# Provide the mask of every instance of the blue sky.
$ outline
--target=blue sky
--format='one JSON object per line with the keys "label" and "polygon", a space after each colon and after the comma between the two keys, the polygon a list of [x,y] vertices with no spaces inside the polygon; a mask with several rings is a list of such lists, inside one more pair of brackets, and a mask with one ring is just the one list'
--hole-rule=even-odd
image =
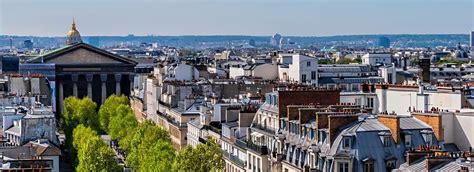
{"label": "blue sky", "polygon": [[474,26],[474,0],[126,0],[0,0],[0,35],[64,36],[69,30],[72,18],[76,18],[77,26],[82,35],[125,35],[129,34],[142,35],[152,34],[157,35],[271,35],[278,32],[284,35],[307,36],[318,36],[364,34],[423,34],[468,33]]}

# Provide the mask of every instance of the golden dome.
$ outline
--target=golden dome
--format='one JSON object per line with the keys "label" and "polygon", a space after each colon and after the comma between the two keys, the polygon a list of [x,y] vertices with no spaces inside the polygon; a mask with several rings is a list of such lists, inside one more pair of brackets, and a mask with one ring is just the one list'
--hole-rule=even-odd
{"label": "golden dome", "polygon": [[71,44],[80,43],[82,42],[80,34],[78,30],[76,28],[75,21],[74,19],[72,25],[71,29],[67,34],[67,40],[66,44],[71,45]]}

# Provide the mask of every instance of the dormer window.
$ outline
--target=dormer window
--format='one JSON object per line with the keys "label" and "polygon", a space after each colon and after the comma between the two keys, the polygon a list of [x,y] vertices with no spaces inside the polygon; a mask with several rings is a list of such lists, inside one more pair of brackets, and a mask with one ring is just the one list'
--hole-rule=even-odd
{"label": "dormer window", "polygon": [[384,148],[385,147],[389,147],[391,146],[391,142],[392,138],[391,137],[391,133],[387,132],[381,132],[380,131],[379,136],[382,142]]}
{"label": "dormer window", "polygon": [[423,137],[426,145],[431,145],[433,144],[433,140],[432,135],[433,137],[433,131],[429,130],[424,130],[422,131],[421,132]]}
{"label": "dormer window", "polygon": [[409,134],[405,135],[405,147],[411,147],[412,141],[411,140],[411,136],[412,135]]}
{"label": "dormer window", "polygon": [[424,138],[425,136],[425,143],[428,145],[432,145],[432,134],[425,134]]}
{"label": "dormer window", "polygon": [[342,145],[342,149],[351,149],[352,142],[352,138],[349,136],[344,136],[343,139]]}
{"label": "dormer window", "polygon": [[390,147],[391,143],[391,137],[389,136],[383,136],[383,143],[384,147]]}

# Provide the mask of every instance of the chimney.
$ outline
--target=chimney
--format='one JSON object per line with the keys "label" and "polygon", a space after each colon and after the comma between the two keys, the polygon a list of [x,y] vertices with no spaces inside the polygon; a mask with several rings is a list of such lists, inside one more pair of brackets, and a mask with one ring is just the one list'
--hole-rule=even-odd
{"label": "chimney", "polygon": [[428,154],[428,152],[422,151],[423,152],[415,151],[408,151],[406,157],[406,162],[410,165],[411,165],[415,162],[426,157]]}
{"label": "chimney", "polygon": [[[325,112],[316,112],[316,130],[318,133],[320,129],[328,128],[328,117],[329,113]],[[316,134],[316,138],[319,142],[320,137],[319,139],[319,134]]]}
{"label": "chimney", "polygon": [[444,139],[442,131],[442,117],[440,114],[436,114],[418,113],[413,113],[412,116],[418,119],[432,127],[435,135],[439,142],[440,141],[444,141]]}
{"label": "chimney", "polygon": [[331,146],[337,135],[339,128],[346,125],[350,124],[350,123],[358,121],[358,115],[349,113],[345,114],[344,113],[340,113],[336,115],[329,115],[328,118],[328,125],[329,137],[328,139]]}
{"label": "chimney", "polygon": [[426,160],[427,165],[426,166],[428,171],[435,169],[433,168],[441,164],[455,160],[452,156],[452,153],[446,152],[433,152],[435,153],[430,153],[427,157],[427,162]]}
{"label": "chimney", "polygon": [[315,120],[316,118],[316,112],[320,112],[322,110],[318,108],[300,108],[299,111],[299,120],[300,124],[304,124],[310,122],[308,121]]}
{"label": "chimney", "polygon": [[287,108],[288,125],[289,127],[289,121],[294,120],[299,120],[300,112],[299,114],[299,109],[302,108],[310,108],[315,106],[305,105],[288,105]]}
{"label": "chimney", "polygon": [[377,89],[381,89],[380,102],[380,107],[379,109],[380,113],[388,112],[387,111],[387,94],[388,88],[389,86],[385,84],[380,84],[382,85],[377,85]]}
{"label": "chimney", "polygon": [[392,136],[395,142],[395,143],[400,144],[400,117],[395,114],[390,115],[386,114],[379,114],[378,117],[378,121],[390,129]]}

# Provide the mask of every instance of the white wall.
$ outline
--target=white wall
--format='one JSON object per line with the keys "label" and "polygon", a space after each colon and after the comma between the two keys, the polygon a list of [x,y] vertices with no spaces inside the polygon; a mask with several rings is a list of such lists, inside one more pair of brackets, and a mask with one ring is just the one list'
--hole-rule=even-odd
{"label": "white wall", "polygon": [[473,128],[474,120],[474,112],[469,112],[471,113],[461,113],[455,116],[454,121],[454,133],[451,134],[454,135],[454,142],[458,147],[461,150],[469,150],[469,147],[474,147],[474,126]]}
{"label": "white wall", "polygon": [[199,79],[199,71],[195,68],[193,66],[182,63],[179,63],[174,70],[174,78],[177,80],[195,80]]}
{"label": "white wall", "polygon": [[[292,64],[289,65],[289,79],[290,81],[294,81],[300,83],[302,82],[302,76],[306,74],[306,82],[309,82],[313,84],[318,84],[317,79],[317,65],[317,59],[302,55],[296,54],[292,56]],[[316,72],[316,76],[315,80],[311,80],[311,74],[312,70]],[[307,62],[310,62],[310,66],[307,66]]]}
{"label": "white wall", "polygon": [[277,65],[269,64],[263,64],[256,66],[254,70],[252,75],[256,77],[260,77],[264,80],[274,80],[278,78],[278,67]]}
{"label": "white wall", "polygon": [[229,78],[234,79],[237,77],[246,75],[244,73],[244,69],[241,67],[230,67],[229,70]]}
{"label": "white wall", "polygon": [[366,53],[362,58],[362,63],[365,64],[376,65],[377,63],[384,64],[391,64],[392,62],[391,58],[391,54],[389,53]]}
{"label": "white wall", "polygon": [[[393,89],[389,88],[387,91],[387,111],[390,112],[394,111],[398,114],[404,114],[408,113],[409,106],[414,107],[418,110],[423,110],[425,104],[423,101],[425,100],[423,96],[418,96],[418,90],[413,88]],[[434,92],[424,91],[428,96],[428,110],[432,108],[432,107],[436,107],[442,109],[450,109],[452,110],[461,109],[461,102],[462,102],[460,93],[444,92]],[[381,102],[381,89],[377,89],[376,91],[378,102]]]}

